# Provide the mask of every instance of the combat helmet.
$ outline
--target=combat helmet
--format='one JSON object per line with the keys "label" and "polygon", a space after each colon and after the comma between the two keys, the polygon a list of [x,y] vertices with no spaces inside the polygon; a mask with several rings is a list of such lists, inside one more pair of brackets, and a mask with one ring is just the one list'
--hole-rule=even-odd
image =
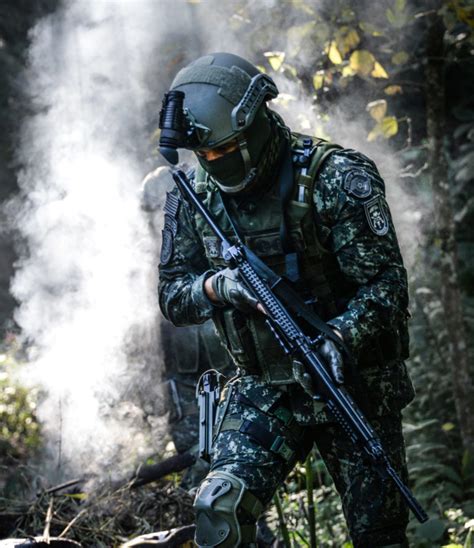
{"label": "combat helmet", "polygon": [[199,58],[178,72],[171,85],[171,91],[184,92],[184,110],[186,121],[188,138],[183,146],[196,151],[203,148],[214,149],[235,140],[238,145],[237,149],[213,161],[208,161],[203,157],[198,155],[198,161],[224,192],[231,193],[239,192],[248,186],[255,177],[257,165],[265,145],[270,136],[270,125],[265,102],[278,96],[278,90],[273,80],[245,59],[231,53],[214,53]]}

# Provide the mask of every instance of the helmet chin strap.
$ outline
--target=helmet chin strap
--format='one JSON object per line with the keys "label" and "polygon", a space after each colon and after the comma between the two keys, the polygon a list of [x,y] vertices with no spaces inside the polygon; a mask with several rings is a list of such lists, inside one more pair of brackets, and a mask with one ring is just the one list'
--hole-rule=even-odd
{"label": "helmet chin strap", "polygon": [[252,162],[248,148],[247,141],[243,133],[238,135],[237,139],[240,151],[244,162],[245,172],[246,176],[248,175],[252,167]]}

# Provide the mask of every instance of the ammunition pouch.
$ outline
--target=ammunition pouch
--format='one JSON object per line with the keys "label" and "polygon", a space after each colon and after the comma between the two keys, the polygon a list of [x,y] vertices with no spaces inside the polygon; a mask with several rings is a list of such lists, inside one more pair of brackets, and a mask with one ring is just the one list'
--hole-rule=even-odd
{"label": "ammunition pouch", "polygon": [[276,455],[286,462],[304,459],[306,455],[306,448],[302,444],[304,429],[297,424],[293,414],[282,402],[280,397],[264,410],[259,407],[242,393],[235,391],[230,396],[230,401],[237,402],[248,408],[252,408],[275,420],[271,431],[265,422],[257,417],[252,419],[225,417],[219,426],[219,432],[234,430],[246,435],[255,443],[264,449]]}

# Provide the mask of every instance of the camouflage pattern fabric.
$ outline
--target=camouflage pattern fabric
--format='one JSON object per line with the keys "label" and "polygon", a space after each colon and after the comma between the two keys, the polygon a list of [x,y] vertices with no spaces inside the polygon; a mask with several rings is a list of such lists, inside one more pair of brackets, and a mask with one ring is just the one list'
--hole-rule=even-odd
{"label": "camouflage pattern fabric", "polygon": [[[309,242],[313,249],[322,246],[321,262],[336,264],[328,274],[329,295],[337,304],[337,314],[325,319],[342,333],[356,360],[354,370],[346,371],[347,387],[373,424],[402,477],[406,474],[400,412],[415,396],[403,360],[407,356],[408,342],[406,325],[407,293],[407,278],[385,196],[384,184],[374,164],[363,155],[352,150],[334,151],[326,160],[313,186],[312,203],[317,242]],[[266,369],[281,370],[286,358],[275,353],[275,342],[271,340],[272,347],[259,346],[255,367],[251,370],[241,367],[241,377],[234,383],[236,392],[248,397],[222,400],[221,424],[216,433],[212,470],[225,469],[248,482],[249,488],[265,504],[294,465],[316,441],[343,501],[344,509],[355,547],[380,546],[403,542],[408,512],[392,485],[381,481],[320,406],[316,408],[293,378],[277,382],[264,382]],[[188,325],[218,318],[223,309],[210,302],[203,290],[204,280],[221,267],[206,253],[202,224],[188,205],[182,199],[168,228],[173,235],[160,264],[159,300],[164,315],[176,325]],[[258,221],[268,207],[275,185],[270,186],[259,197],[253,212],[243,208],[244,198],[231,198],[237,223],[242,231],[267,229]],[[250,315],[235,327],[240,340],[245,322],[252,336],[243,340],[239,358],[256,354],[250,345],[264,322]],[[203,199],[212,204],[212,213],[223,219],[222,205],[209,186]],[[268,449],[277,437],[281,451],[276,453]],[[252,248],[263,260],[267,260],[257,248]],[[320,294],[317,299],[324,304],[325,294]],[[265,434],[254,435],[259,430]]]}
{"label": "camouflage pattern fabric", "polygon": [[[320,221],[320,231],[323,235],[321,244],[331,253],[335,254],[345,278],[357,286],[357,292],[346,306],[344,313],[330,321],[343,335],[345,341],[356,354],[368,339],[378,332],[380,325],[397,327],[397,323],[404,317],[408,305],[407,278],[389,209],[385,199],[385,186],[373,162],[363,155],[349,149],[331,155],[321,171],[314,195],[314,200]],[[352,186],[357,176],[366,190],[362,193]],[[368,211],[372,201],[375,205],[373,212]],[[377,225],[374,221],[377,213],[380,219]]]}
{"label": "camouflage pattern fabric", "polygon": [[[328,319],[330,324],[338,328],[358,361],[353,375],[347,374],[349,388],[358,402],[374,409],[375,414],[397,413],[413,399],[414,391],[402,360],[407,355],[408,339],[406,326],[407,290],[407,279],[389,210],[384,197],[384,184],[372,162],[361,154],[351,150],[342,150],[333,153],[324,163],[314,188],[313,203],[319,242],[337,262],[337,270],[328,279],[331,294],[339,305],[339,314]],[[159,296],[161,309],[166,317],[178,326],[202,323],[223,313],[221,308],[212,304],[203,291],[204,280],[218,269],[206,255],[202,231],[197,230],[198,219],[186,202],[181,201],[176,216],[176,231],[169,260],[160,264]],[[224,340],[224,344],[234,352],[233,359],[242,362],[242,356],[255,361],[255,351],[251,346],[253,338],[267,328],[257,312],[245,319],[251,335],[241,326],[232,341],[238,339],[244,346],[238,351]],[[256,368],[274,368],[276,377],[289,361],[267,331],[259,341]],[[251,224],[256,231],[265,229],[259,223],[258,210],[252,213],[235,208],[238,226],[244,231]],[[313,409],[302,406],[298,413],[304,421],[313,422]],[[212,199],[213,213],[222,218],[222,204]],[[375,397],[370,403],[366,397],[367,390]],[[266,208],[265,196],[258,201]],[[318,422],[325,420],[324,414],[319,416]],[[270,346],[262,348],[262,341]],[[292,383],[291,379],[282,382]]]}
{"label": "camouflage pattern fabric", "polygon": [[[221,470],[235,474],[246,482],[249,490],[265,504],[270,502],[276,489],[284,480],[298,459],[303,460],[315,441],[318,449],[341,497],[344,513],[355,547],[365,548],[403,543],[408,519],[408,511],[393,483],[389,480],[382,479],[360,451],[356,450],[337,424],[329,423],[323,425],[302,427],[295,423],[285,426],[281,419],[281,409],[292,403],[287,391],[260,382],[256,377],[241,377],[227,386],[232,393],[228,406],[223,399],[220,405],[220,410],[226,407],[225,413],[220,415],[211,470]],[[388,415],[371,421],[374,428],[378,433],[394,467],[406,482],[407,475],[400,415]],[[275,435],[284,437],[295,453],[287,460],[274,452],[264,448],[255,438],[239,431],[238,425],[248,420]]]}

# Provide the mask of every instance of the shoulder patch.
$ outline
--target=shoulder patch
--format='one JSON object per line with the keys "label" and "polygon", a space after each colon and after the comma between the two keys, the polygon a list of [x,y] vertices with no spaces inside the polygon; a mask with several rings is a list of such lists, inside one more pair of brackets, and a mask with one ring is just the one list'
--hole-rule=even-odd
{"label": "shoulder patch", "polygon": [[162,232],[161,250],[160,257],[160,264],[164,266],[170,261],[172,255],[173,249],[173,236],[171,232],[167,229],[163,229]]}
{"label": "shoulder patch", "polygon": [[365,214],[370,228],[376,235],[383,236],[389,231],[389,223],[388,218],[383,206],[383,202],[381,196],[378,195],[364,203]]}
{"label": "shoulder patch", "polygon": [[370,196],[372,192],[372,186],[371,182],[370,177],[364,170],[360,169],[353,169],[345,174],[343,185],[344,189],[350,194],[358,198],[366,198]]}
{"label": "shoulder patch", "polygon": [[181,201],[179,196],[171,192],[167,192],[165,206],[164,205],[165,220],[162,232],[162,237],[160,259],[160,264],[165,265],[170,261],[173,250],[173,240],[176,235],[178,227],[177,217]]}

